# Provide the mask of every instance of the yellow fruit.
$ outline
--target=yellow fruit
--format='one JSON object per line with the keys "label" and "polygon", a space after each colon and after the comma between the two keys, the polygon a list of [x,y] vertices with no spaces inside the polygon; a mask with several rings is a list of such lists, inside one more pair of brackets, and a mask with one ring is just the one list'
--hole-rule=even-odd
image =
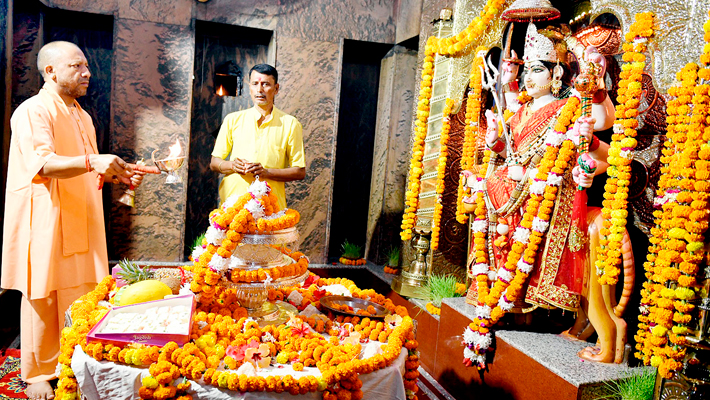
{"label": "yellow fruit", "polygon": [[172,290],[164,283],[157,280],[145,280],[126,286],[120,290],[115,299],[115,305],[122,306],[162,299],[167,295],[172,295]]}

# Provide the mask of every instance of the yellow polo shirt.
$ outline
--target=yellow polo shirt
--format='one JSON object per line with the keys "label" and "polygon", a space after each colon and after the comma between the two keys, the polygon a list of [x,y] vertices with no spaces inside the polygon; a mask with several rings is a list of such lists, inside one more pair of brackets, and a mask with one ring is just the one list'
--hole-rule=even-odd
{"label": "yellow polo shirt", "polygon": [[[258,126],[258,120],[262,114],[253,106],[249,109],[228,114],[224,120],[216,140],[212,156],[232,160],[239,158],[252,162],[260,162],[264,168],[272,168],[305,167],[305,158],[302,135],[302,126],[295,117],[289,115],[274,107],[270,115]],[[255,178],[250,174],[242,175],[235,173],[224,177],[219,188],[220,201],[223,202],[232,195],[245,193]],[[278,182],[266,179],[278,198],[281,209],[286,208],[284,182]]]}

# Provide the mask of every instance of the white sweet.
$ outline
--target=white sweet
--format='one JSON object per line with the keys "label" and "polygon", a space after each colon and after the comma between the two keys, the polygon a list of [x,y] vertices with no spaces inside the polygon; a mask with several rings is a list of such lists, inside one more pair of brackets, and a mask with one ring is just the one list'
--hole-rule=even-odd
{"label": "white sweet", "polygon": [[189,332],[190,313],[191,309],[183,305],[172,307],[168,306],[156,307],[150,307],[141,313],[127,312],[121,312],[113,314],[100,331],[102,333],[174,333],[176,334]]}

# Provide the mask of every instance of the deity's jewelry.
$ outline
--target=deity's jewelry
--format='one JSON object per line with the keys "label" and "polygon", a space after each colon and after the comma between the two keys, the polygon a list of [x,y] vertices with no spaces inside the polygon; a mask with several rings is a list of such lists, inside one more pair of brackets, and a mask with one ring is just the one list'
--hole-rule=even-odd
{"label": "deity's jewelry", "polygon": [[552,78],[554,79],[550,82],[551,86],[551,91],[554,96],[558,96],[562,85],[562,83],[561,79],[557,78]]}
{"label": "deity's jewelry", "polygon": [[[553,78],[553,80],[548,83],[549,84],[541,85],[536,85],[536,84],[532,82],[528,83],[525,84],[525,87],[531,89],[538,88],[536,89],[544,90],[549,88],[552,87],[554,80]],[[560,87],[561,85],[561,80],[560,82]]]}

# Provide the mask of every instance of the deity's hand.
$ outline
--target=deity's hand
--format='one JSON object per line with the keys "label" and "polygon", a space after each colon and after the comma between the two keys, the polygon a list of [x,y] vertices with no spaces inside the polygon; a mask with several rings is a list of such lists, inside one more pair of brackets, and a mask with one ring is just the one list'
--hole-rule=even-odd
{"label": "deity's hand", "polygon": [[512,61],[518,59],[517,54],[514,50],[511,50],[511,59],[504,59],[501,69],[501,83],[504,84],[509,83],[513,81],[517,78],[519,72],[520,64]]}
{"label": "deity's hand", "polygon": [[598,77],[603,79],[605,75],[607,64],[606,59],[603,55],[599,53],[597,48],[594,46],[590,46],[585,49],[585,59],[590,62],[596,64],[598,68]]}
{"label": "deity's hand", "polygon": [[489,109],[485,113],[487,121],[487,131],[485,137],[486,144],[490,147],[493,147],[499,139],[498,126],[498,118],[496,114]]}
{"label": "deity's hand", "polygon": [[584,137],[587,143],[591,143],[593,137],[594,125],[596,121],[593,117],[579,117],[575,123],[571,133],[570,138],[576,146],[579,146],[580,137]]}
{"label": "deity's hand", "polygon": [[592,185],[594,174],[590,174],[583,171],[579,166],[575,166],[572,171],[573,181],[579,186],[584,188],[588,188]]}

